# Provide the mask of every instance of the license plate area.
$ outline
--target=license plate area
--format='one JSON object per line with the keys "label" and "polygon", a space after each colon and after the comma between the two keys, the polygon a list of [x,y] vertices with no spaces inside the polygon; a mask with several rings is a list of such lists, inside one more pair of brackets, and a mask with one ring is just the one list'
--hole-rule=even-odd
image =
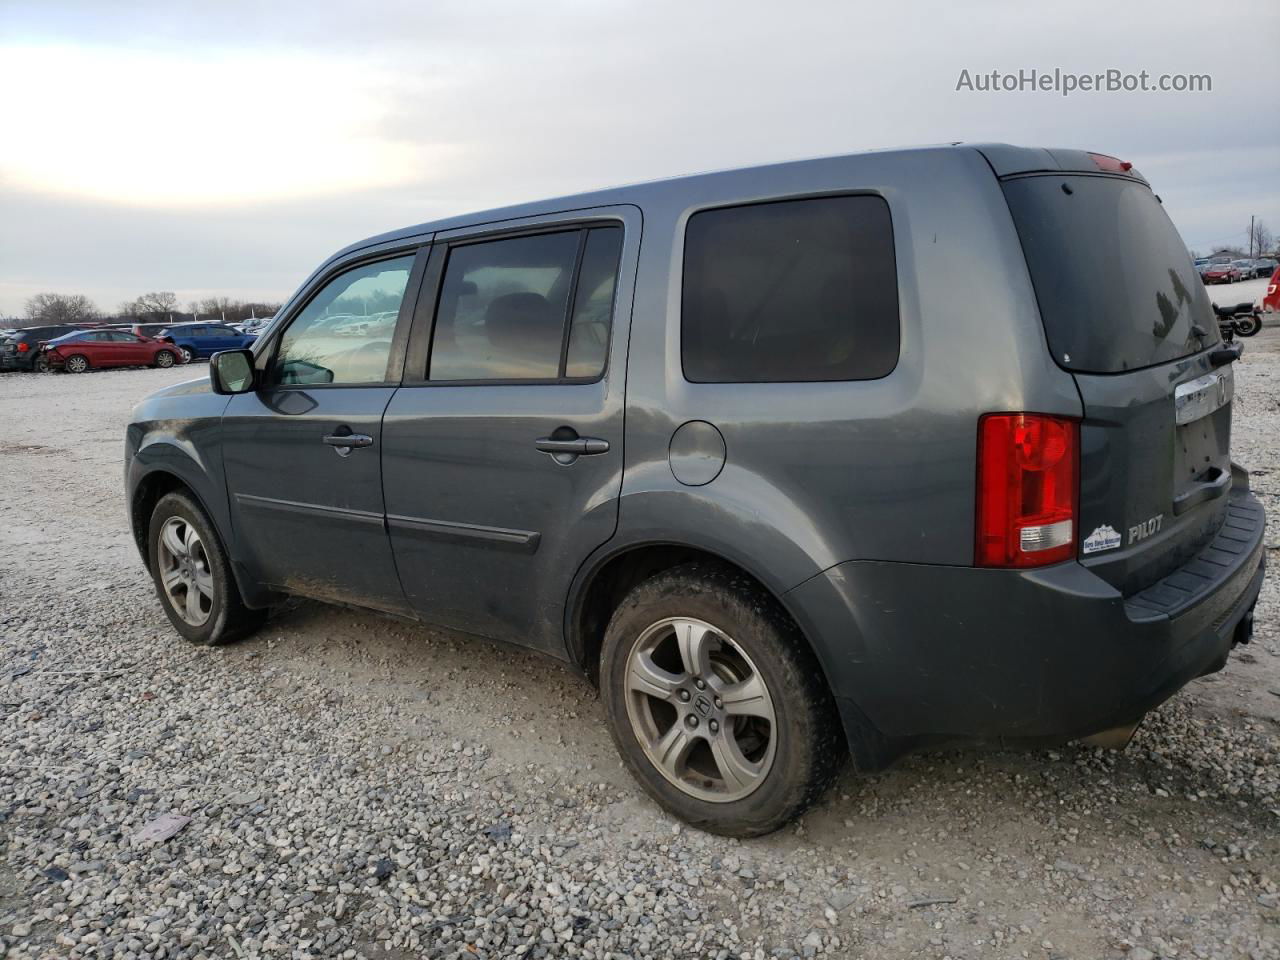
{"label": "license plate area", "polygon": [[1211,373],[1179,385],[1175,390],[1175,498],[1199,485],[1212,482],[1230,468],[1229,451],[1231,404],[1234,393],[1234,379],[1229,368],[1225,371]]}

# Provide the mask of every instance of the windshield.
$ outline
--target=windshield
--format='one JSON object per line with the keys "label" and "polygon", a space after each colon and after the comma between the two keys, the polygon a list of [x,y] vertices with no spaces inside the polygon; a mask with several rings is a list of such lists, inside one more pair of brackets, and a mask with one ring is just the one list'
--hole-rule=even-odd
{"label": "windshield", "polygon": [[[1193,353],[1219,340],[1207,293],[1173,224],[1149,188],[1143,183],[1116,177],[1080,175],[1038,175],[1008,179],[1002,184],[1024,251],[1050,348],[1061,366],[1078,372],[1113,373],[1161,364]],[[1197,324],[1204,337],[1192,330]]]}

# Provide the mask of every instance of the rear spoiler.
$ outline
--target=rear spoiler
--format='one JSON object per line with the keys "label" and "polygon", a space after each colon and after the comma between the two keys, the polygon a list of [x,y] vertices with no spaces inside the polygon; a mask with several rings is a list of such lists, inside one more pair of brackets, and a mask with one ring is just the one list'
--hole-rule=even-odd
{"label": "rear spoiler", "polygon": [[998,178],[1031,173],[1102,173],[1125,176],[1146,184],[1146,180],[1132,164],[1110,155],[1080,150],[1017,147],[1005,144],[981,144],[974,147],[982,154]]}

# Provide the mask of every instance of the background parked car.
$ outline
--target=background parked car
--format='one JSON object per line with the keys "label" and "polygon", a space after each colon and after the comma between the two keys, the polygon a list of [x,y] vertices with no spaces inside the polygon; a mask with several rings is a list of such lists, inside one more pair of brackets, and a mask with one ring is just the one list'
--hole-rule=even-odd
{"label": "background parked car", "polygon": [[0,345],[0,370],[14,370],[31,371],[35,370],[40,351],[40,346],[49,340],[84,329],[83,325],[69,324],[38,326],[19,329]]}
{"label": "background parked car", "polygon": [[137,335],[151,339],[157,339],[161,333],[171,325],[166,323],[135,323],[128,326],[129,330]]}
{"label": "background parked car", "polygon": [[247,348],[256,340],[256,335],[243,333],[228,325],[198,322],[170,325],[159,332],[158,337],[173,344],[181,354],[184,362],[199,358],[207,358],[218,351]]}
{"label": "background parked car", "polygon": [[1254,264],[1252,259],[1245,258],[1232,261],[1231,264],[1239,272],[1235,280],[1245,280],[1253,278]]}
{"label": "background parked car", "polygon": [[1233,283],[1240,278],[1240,270],[1231,263],[1213,263],[1201,274],[1205,284]]}
{"label": "background parked car", "polygon": [[50,341],[43,346],[36,365],[52,370],[63,370],[80,374],[92,368],[139,366],[171,367],[182,359],[172,344],[157,340],[144,338],[123,330],[100,329],[73,332]]}
{"label": "background parked car", "polygon": [[1270,277],[1275,270],[1280,267],[1280,263],[1273,259],[1264,258],[1254,260],[1252,264],[1253,268],[1251,275],[1253,278]]}
{"label": "background parked car", "polygon": [[1274,312],[1280,312],[1280,267],[1278,267],[1272,275],[1261,303],[1263,311]]}

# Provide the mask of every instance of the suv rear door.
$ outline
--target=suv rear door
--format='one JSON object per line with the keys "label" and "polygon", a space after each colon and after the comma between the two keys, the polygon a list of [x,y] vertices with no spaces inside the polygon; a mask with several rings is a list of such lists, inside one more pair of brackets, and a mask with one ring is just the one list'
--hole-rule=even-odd
{"label": "suv rear door", "polygon": [[402,387],[391,402],[384,421],[383,464],[388,526],[402,583],[415,610],[428,622],[563,654],[563,613],[571,580],[586,557],[615,533],[623,468],[623,414],[627,334],[640,231],[639,209],[623,206],[439,234],[421,296]]}
{"label": "suv rear door", "polygon": [[1136,175],[1094,171],[1036,173],[1005,177],[1002,184],[1027,260],[1049,346],[1057,363],[1073,374],[1082,399],[1079,535],[1081,562],[1129,597],[1183,566],[1215,536],[1228,516],[1232,478],[1229,450],[1233,380],[1207,294],[1177,232],[1149,187]]}

